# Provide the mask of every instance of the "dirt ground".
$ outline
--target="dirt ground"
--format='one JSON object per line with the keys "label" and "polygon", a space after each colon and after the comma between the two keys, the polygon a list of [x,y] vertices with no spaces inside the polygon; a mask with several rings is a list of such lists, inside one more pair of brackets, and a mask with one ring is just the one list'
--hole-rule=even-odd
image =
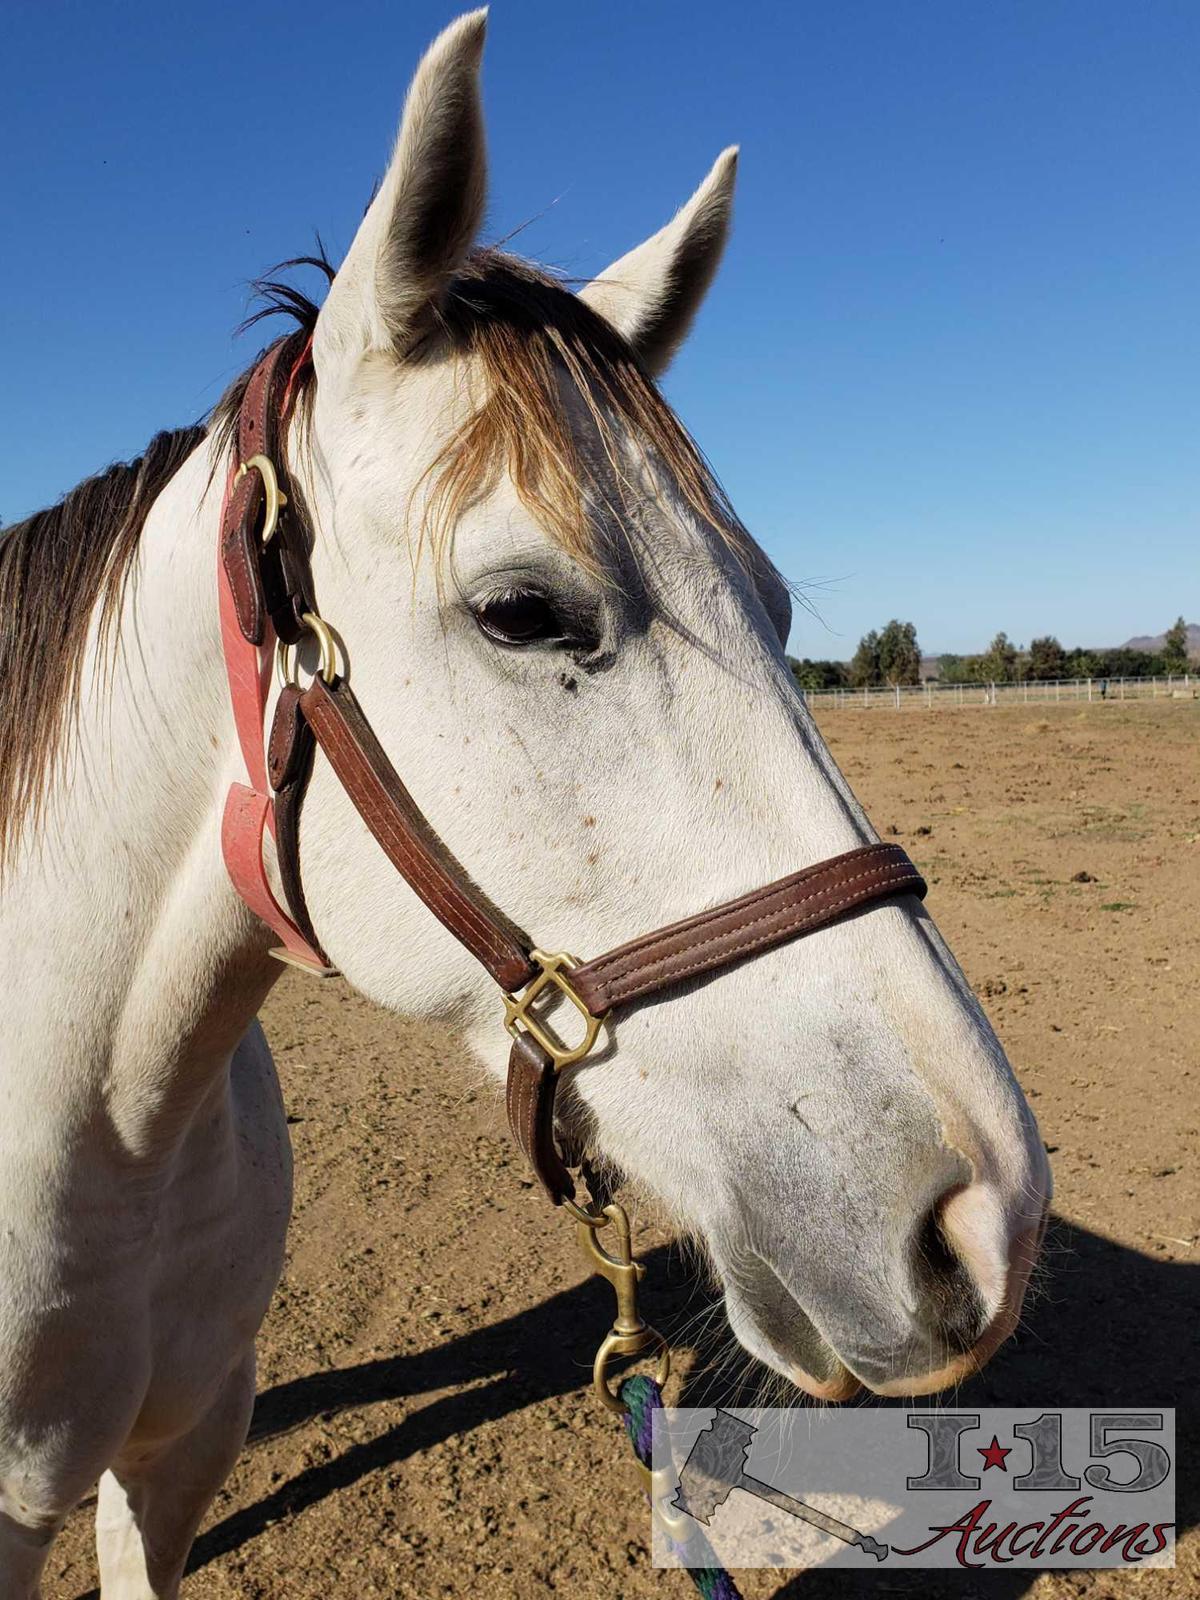
{"label": "dirt ground", "polygon": [[[251,1443],[205,1524],[183,1592],[191,1600],[315,1600],[331,1595],[523,1599],[561,1592],[579,1600],[684,1600],[688,1579],[648,1567],[648,1518],[625,1463],[625,1442],[587,1393],[591,1352],[610,1319],[608,1286],[586,1282],[570,1227],[544,1206],[503,1134],[499,1095],[469,1092],[450,1066],[444,1037],[377,1012],[343,987],[286,976],[271,998],[264,1021],[283,1077],[297,1159],[297,1197],[287,1272],[260,1339],[260,1396]],[[1043,1284],[1021,1333],[959,1397],[966,1403],[1181,1407],[1181,1527],[1196,1524],[1193,1396],[1197,1379],[1200,1237],[1196,1149],[1200,1068],[1200,702],[824,714],[824,732],[881,833],[901,840],[931,879],[930,905],[994,1022],[1038,1113],[1058,1188]],[[1177,1571],[1118,1574],[743,1574],[746,1600],[895,1596],[989,1600],[1191,1596],[1200,1593],[1200,1538],[1183,1542]],[[649,1261],[647,1305],[661,1327],[690,1323],[707,1297],[665,1235],[643,1221],[637,1242]],[[50,1558],[48,1600],[77,1600],[95,1584],[88,1508],[81,1508]]]}

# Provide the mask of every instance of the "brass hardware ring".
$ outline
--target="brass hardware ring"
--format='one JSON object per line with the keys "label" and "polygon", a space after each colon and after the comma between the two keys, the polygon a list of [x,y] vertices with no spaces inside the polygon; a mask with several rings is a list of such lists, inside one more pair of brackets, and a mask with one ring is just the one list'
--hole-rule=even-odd
{"label": "brass hardware ring", "polygon": [[274,465],[268,457],[262,454],[256,454],[239,465],[234,480],[236,484],[252,467],[258,471],[263,483],[266,504],[261,539],[264,546],[269,543],[277,530],[280,508],[288,503],[288,497],[280,490]]}
{"label": "brass hardware ring", "polygon": [[[333,634],[327,623],[316,612],[305,612],[301,618],[320,644],[319,676],[330,685],[337,677],[337,655]],[[297,685],[296,646],[277,641],[276,660],[276,671],[280,686],[284,688]]]}

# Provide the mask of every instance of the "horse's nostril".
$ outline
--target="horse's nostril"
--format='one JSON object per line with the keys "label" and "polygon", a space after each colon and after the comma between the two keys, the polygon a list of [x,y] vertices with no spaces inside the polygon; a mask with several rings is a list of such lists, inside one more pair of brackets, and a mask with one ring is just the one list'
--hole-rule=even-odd
{"label": "horse's nostril", "polygon": [[914,1237],[914,1275],[924,1319],[951,1349],[965,1352],[975,1345],[987,1325],[988,1315],[979,1290],[968,1268],[953,1248],[945,1228],[945,1211],[950,1195],[943,1195],[926,1215]]}

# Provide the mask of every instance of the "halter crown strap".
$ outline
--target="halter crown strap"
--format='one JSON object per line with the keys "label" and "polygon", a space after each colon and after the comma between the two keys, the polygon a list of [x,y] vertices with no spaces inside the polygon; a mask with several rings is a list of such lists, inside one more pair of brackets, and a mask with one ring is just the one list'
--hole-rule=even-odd
{"label": "halter crown strap", "polygon": [[[299,885],[298,871],[289,870],[297,858],[287,827],[295,822],[295,806],[282,814],[268,787],[268,759],[264,744],[264,720],[270,688],[278,626],[296,639],[294,620],[312,588],[307,578],[307,548],[300,514],[290,494],[280,488],[274,464],[296,376],[308,353],[308,343],[292,337],[274,344],[251,374],[238,416],[237,465],[229,469],[222,508],[217,577],[222,646],[237,736],[250,783],[232,783],[226,798],[221,831],[222,854],[233,886],[246,905],[280,937],[279,958],[321,975],[332,971],[315,937]],[[279,905],[264,869],[263,848],[267,831],[277,840],[277,853],[291,915]],[[271,784],[277,792],[281,785],[272,774]]]}
{"label": "halter crown strap", "polygon": [[[506,1025],[512,1035],[506,1104],[514,1136],[555,1205],[574,1196],[574,1184],[555,1139],[555,1099],[560,1071],[586,1058],[609,1012],[734,965],[888,898],[926,894],[926,883],[905,852],[895,845],[872,842],[622,945],[585,963],[536,949],[527,935],[491,903],[433,830],[375,736],[353,692],[337,672],[332,644],[320,672],[305,689],[285,686],[277,704],[265,765],[275,799],[235,785],[228,807],[250,815],[225,853],[235,885],[251,907],[282,934],[285,949],[273,953],[328,972],[310,921],[300,879],[299,814],[317,745],[388,859],[435,916],[473,954],[504,992]],[[247,388],[238,432],[243,468],[232,486],[222,523],[222,612],[253,654],[255,671],[226,645],[238,730],[258,728],[245,757],[253,782],[259,764],[265,683],[261,651],[273,652],[275,637],[292,644],[310,629],[331,638],[313,603],[307,523],[282,459],[280,412],[305,353],[285,340],[262,359]],[[583,1027],[583,1041],[570,1048],[552,1031],[539,998],[548,991],[570,1000]],[[262,829],[272,824],[291,920],[274,903],[262,869]],[[257,871],[239,876],[234,868],[242,858],[256,863]]]}

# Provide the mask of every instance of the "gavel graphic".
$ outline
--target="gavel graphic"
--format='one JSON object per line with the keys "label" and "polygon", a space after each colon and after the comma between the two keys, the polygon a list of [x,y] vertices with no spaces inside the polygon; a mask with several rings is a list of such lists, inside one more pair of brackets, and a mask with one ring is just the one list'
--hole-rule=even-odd
{"label": "gavel graphic", "polygon": [[889,1547],[818,1509],[780,1491],[745,1472],[746,1457],[757,1428],[718,1408],[711,1423],[696,1439],[681,1472],[673,1505],[707,1526],[715,1512],[735,1489],[742,1489],[779,1510],[799,1518],[851,1546],[856,1546],[881,1561],[889,1555]]}

